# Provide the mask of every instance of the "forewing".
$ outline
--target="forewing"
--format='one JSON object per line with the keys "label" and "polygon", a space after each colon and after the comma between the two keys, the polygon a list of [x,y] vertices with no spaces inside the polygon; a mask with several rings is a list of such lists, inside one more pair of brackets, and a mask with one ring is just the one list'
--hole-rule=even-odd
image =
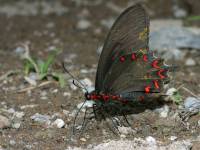
{"label": "forewing", "polygon": [[[139,4],[137,4],[125,10],[118,18],[112,27],[108,35],[101,54],[97,70],[95,88],[97,92],[106,92],[111,85],[111,80],[107,79],[106,78],[107,75],[111,76],[114,80],[118,78],[121,74],[126,72],[121,70],[127,70],[130,64],[126,61],[126,65],[125,63],[123,64],[119,62],[121,61],[112,61],[121,56],[124,55],[132,54],[133,52],[138,50],[142,48],[143,49],[148,49],[148,44],[149,38],[148,40],[149,32],[149,19],[143,7]],[[113,71],[117,68],[116,67],[119,69],[117,73],[115,71],[111,72],[111,66]]]}

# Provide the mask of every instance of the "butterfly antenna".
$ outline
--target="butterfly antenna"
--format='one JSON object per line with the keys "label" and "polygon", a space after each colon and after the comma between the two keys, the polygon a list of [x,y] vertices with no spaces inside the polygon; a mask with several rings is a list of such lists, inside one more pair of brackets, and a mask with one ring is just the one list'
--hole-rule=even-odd
{"label": "butterfly antenna", "polygon": [[[87,89],[86,86],[75,77],[66,68],[64,62],[62,64],[64,70],[73,79],[73,82],[72,82],[77,87],[81,89],[84,89],[87,92]],[[76,80],[76,82],[78,82],[81,86],[78,85],[78,84],[75,83],[75,80]],[[82,86],[82,87],[81,87]]]}

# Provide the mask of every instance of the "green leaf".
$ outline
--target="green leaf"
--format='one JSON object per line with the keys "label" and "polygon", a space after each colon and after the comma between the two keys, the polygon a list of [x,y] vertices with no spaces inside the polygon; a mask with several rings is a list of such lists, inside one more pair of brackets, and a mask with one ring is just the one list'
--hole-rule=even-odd
{"label": "green leaf", "polygon": [[41,70],[40,74],[41,73],[47,73],[50,65],[53,64],[54,61],[58,53],[57,49],[56,51],[54,51],[49,55],[47,59],[44,63],[44,65],[42,65]]}
{"label": "green leaf", "polygon": [[61,88],[64,88],[66,84],[65,78],[64,77],[62,73],[54,73],[56,72],[52,73],[53,78],[57,80],[58,81]]}
{"label": "green leaf", "polygon": [[26,60],[24,66],[24,71],[25,75],[28,75],[29,74],[31,70],[35,71],[33,64],[30,63],[30,61]]}
{"label": "green leaf", "polygon": [[174,102],[179,105],[183,100],[181,95],[180,95],[178,91],[174,93],[171,97]]}
{"label": "green leaf", "polygon": [[192,21],[196,21],[200,20],[200,16],[191,16],[189,17],[185,20]]}

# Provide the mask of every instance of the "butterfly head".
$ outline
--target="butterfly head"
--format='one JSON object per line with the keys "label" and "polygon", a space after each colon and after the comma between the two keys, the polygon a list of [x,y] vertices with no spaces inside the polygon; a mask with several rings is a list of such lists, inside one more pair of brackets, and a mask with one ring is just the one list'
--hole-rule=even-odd
{"label": "butterfly head", "polygon": [[91,100],[91,97],[89,92],[87,90],[85,93],[85,99],[87,100]]}

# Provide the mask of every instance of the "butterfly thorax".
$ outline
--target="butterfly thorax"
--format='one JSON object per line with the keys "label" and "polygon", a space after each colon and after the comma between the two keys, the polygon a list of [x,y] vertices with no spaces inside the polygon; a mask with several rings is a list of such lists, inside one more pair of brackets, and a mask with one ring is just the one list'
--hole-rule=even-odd
{"label": "butterfly thorax", "polygon": [[99,101],[97,100],[102,101],[116,100],[120,101],[121,100],[121,96],[120,95],[110,94],[106,94],[104,93],[98,94],[94,91],[90,93],[86,92],[85,94],[85,98],[88,100]]}

